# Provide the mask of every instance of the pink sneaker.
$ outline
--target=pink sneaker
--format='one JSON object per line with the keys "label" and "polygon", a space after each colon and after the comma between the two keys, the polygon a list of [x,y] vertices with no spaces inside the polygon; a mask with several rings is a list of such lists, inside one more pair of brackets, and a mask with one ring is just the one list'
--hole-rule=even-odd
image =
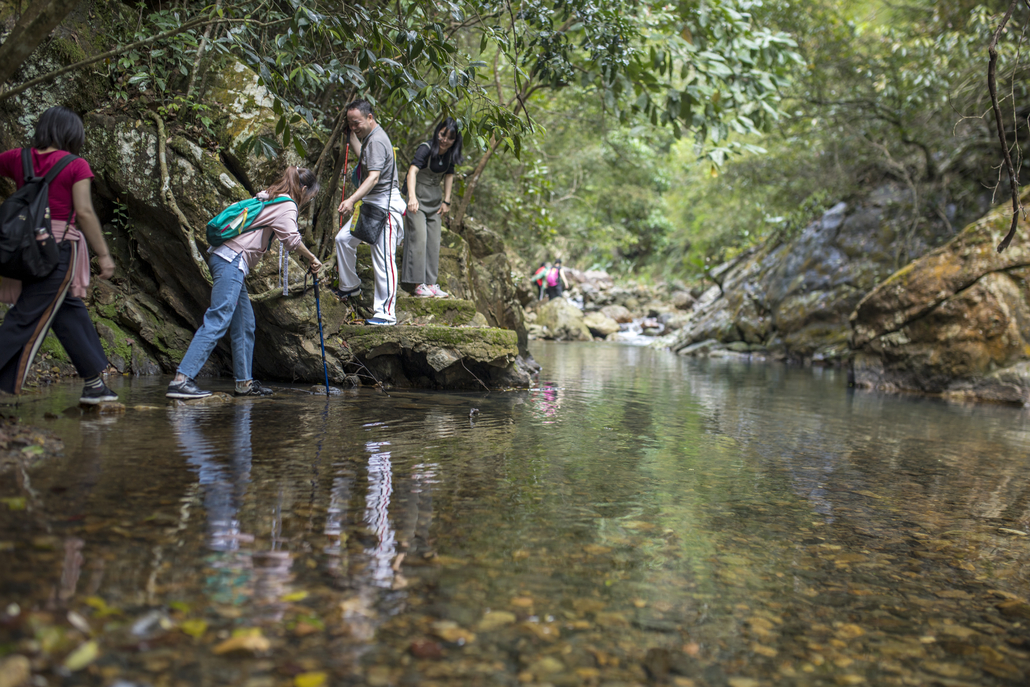
{"label": "pink sneaker", "polygon": [[427,285],[426,287],[431,293],[433,297],[440,298],[445,298],[449,297],[449,293],[442,291],[437,285],[433,284],[431,285]]}
{"label": "pink sneaker", "polygon": [[434,292],[432,291],[431,287],[428,287],[424,284],[419,284],[415,289],[414,293],[416,297],[431,298],[435,296]]}

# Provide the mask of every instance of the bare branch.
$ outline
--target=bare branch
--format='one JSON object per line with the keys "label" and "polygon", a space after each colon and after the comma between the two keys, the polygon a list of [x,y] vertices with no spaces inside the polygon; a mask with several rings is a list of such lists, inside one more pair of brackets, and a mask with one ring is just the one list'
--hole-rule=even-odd
{"label": "bare branch", "polygon": [[1018,0],[1011,0],[1009,7],[1000,22],[988,46],[989,59],[988,72],[988,85],[997,127],[998,135],[1010,181],[1012,204],[1012,216],[1010,230],[998,246],[997,251],[1002,252],[1009,246],[1015,234],[1021,208],[1018,189],[1018,174],[1014,167],[1007,142],[1006,133],[997,93],[996,75],[998,54],[997,49],[997,43],[1015,8]]}

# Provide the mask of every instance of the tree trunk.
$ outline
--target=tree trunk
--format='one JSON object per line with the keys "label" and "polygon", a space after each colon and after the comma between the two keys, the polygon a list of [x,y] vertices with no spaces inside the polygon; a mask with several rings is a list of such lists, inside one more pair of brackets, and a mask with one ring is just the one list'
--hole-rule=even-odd
{"label": "tree trunk", "polygon": [[21,17],[6,40],[0,47],[0,85],[4,84],[13,76],[23,63],[77,4],[77,0],[36,0]]}
{"label": "tree trunk", "polygon": [[490,145],[480,160],[468,181],[457,210],[451,220],[451,226],[458,230],[461,228],[466,212],[468,206],[471,201],[475,188],[489,160],[495,151],[500,141],[495,136],[491,136]]}

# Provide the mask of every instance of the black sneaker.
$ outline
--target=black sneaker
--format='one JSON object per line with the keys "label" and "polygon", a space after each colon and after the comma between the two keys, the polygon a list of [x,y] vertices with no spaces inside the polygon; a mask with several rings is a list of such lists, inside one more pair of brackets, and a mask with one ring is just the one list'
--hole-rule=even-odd
{"label": "black sneaker", "polygon": [[89,405],[96,405],[103,402],[111,402],[118,401],[119,397],[106,384],[102,383],[100,387],[84,387],[79,403]]}
{"label": "black sneaker", "polygon": [[329,287],[330,292],[340,300],[344,300],[352,298],[360,298],[361,292],[360,286],[350,290],[344,290],[334,287]]}
{"label": "black sneaker", "polygon": [[262,385],[258,380],[254,379],[250,383],[248,390],[243,392],[237,390],[233,392],[235,396],[254,396],[261,397],[274,395],[274,391],[270,388]]}
{"label": "black sneaker", "polygon": [[169,385],[166,393],[166,397],[176,399],[185,399],[183,400],[203,398],[211,395],[213,392],[200,389],[192,378],[187,378],[182,382],[177,383],[173,381]]}

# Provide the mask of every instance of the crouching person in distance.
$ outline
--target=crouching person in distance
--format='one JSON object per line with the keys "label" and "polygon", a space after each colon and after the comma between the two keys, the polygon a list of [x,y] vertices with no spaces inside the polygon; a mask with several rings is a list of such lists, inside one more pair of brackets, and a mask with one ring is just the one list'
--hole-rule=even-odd
{"label": "crouching person in distance", "polygon": [[259,261],[269,246],[273,235],[278,238],[286,251],[298,250],[310,264],[310,271],[316,274],[322,265],[302,242],[298,226],[299,209],[308,203],[317,193],[320,184],[311,170],[291,166],[287,168],[282,178],[257,196],[262,201],[284,196],[293,201],[266,205],[254,220],[253,226],[259,228],[237,236],[210,250],[209,264],[213,279],[211,305],[205,314],[203,323],[194,336],[173,380],[169,385],[166,397],[178,399],[194,399],[211,395],[210,391],[199,389],[194,380],[222,336],[230,331],[236,396],[268,396],[274,392],[252,378],[252,362],[255,338],[256,324],[245,282],[246,275]]}

